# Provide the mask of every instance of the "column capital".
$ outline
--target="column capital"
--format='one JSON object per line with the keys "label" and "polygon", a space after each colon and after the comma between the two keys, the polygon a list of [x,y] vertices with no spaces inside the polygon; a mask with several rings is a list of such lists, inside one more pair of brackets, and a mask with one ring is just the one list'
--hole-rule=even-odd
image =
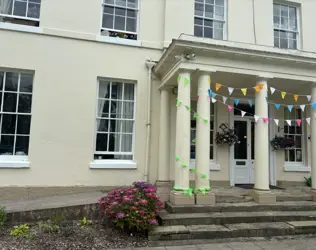
{"label": "column capital", "polygon": [[196,71],[198,74],[203,75],[210,75],[210,76],[215,73],[216,73],[216,70],[214,69],[208,69],[210,70],[206,69],[203,69],[197,68]]}
{"label": "column capital", "polygon": [[263,75],[257,75],[256,79],[258,80],[256,81],[268,81],[274,78],[273,76],[269,75],[261,74]]}

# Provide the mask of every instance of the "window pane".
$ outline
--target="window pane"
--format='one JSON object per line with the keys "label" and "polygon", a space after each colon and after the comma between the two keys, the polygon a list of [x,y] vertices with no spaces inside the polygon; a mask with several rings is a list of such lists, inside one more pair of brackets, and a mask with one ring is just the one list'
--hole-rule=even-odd
{"label": "window pane", "polygon": [[8,4],[7,8],[0,8],[0,14],[2,14],[11,15],[12,13],[12,7],[13,1],[8,1],[7,4]]}
{"label": "window pane", "polygon": [[132,135],[124,134],[122,136],[122,146],[121,151],[124,152],[132,152]]}
{"label": "window pane", "polygon": [[123,85],[122,83],[114,82],[112,83],[112,87],[111,98],[113,99],[117,99],[121,100],[122,98]]}
{"label": "window pane", "polygon": [[[296,130],[296,134],[302,134],[302,127],[298,127],[297,125]],[[294,133],[294,132],[293,131],[293,133]]]}
{"label": "window pane", "polygon": [[213,30],[214,29],[210,28],[205,27],[204,30],[204,37],[213,38]]}
{"label": "window pane", "polygon": [[17,94],[15,93],[4,93],[3,107],[3,111],[6,112],[16,112],[16,106],[17,98]]}
{"label": "window pane", "polygon": [[127,0],[127,7],[132,8],[136,8],[134,9],[138,8],[138,1],[136,0]]}
{"label": "window pane", "polygon": [[216,6],[215,9],[215,18],[218,19],[223,20],[224,16],[224,7],[218,6]]}
{"label": "window pane", "polygon": [[0,154],[3,155],[11,155],[13,154],[14,136],[1,135],[0,150]]}
{"label": "window pane", "polygon": [[107,146],[108,134],[97,134],[96,143],[96,151],[107,151]]}
{"label": "window pane", "polygon": [[289,49],[296,49],[297,48],[297,44],[296,40],[289,40]]}
{"label": "window pane", "polygon": [[274,26],[275,28],[279,28],[280,26],[280,20],[281,20],[279,16],[274,16]]}
{"label": "window pane", "polygon": [[203,4],[195,3],[195,15],[199,16],[203,16],[204,10],[204,5]]}
{"label": "window pane", "polygon": [[289,154],[288,150],[285,150],[285,161],[289,161],[288,158],[288,154]]}
{"label": "window pane", "polygon": [[114,5],[114,1],[116,0],[103,0],[104,4],[107,4]]}
{"label": "window pane", "polygon": [[18,112],[23,113],[31,113],[32,97],[32,95],[28,94],[19,94],[19,101],[18,108]]}
{"label": "window pane", "polygon": [[99,87],[99,91],[98,96],[101,98],[109,98],[110,88],[110,82],[104,81],[101,82],[100,80]]}
{"label": "window pane", "polygon": [[223,30],[221,29],[214,29],[214,38],[217,39],[222,40],[223,38]]}
{"label": "window pane", "polygon": [[29,115],[18,115],[17,130],[17,134],[24,134],[29,135],[30,133],[31,116]]}
{"label": "window pane", "polygon": [[18,136],[16,137],[16,141],[15,154],[18,155],[28,155],[29,143],[29,136]]}
{"label": "window pane", "polygon": [[133,133],[133,126],[134,122],[132,121],[121,121],[122,131],[120,132],[125,133]]}
{"label": "window pane", "polygon": [[126,23],[126,30],[132,32],[136,32],[136,19],[132,18],[127,18]]}
{"label": "window pane", "polygon": [[131,17],[136,18],[137,16],[137,11],[133,10],[127,10],[127,17]]}
{"label": "window pane", "polygon": [[28,14],[27,16],[31,18],[39,18],[40,16],[40,4],[29,3],[28,8]]}
{"label": "window pane", "polygon": [[204,26],[211,27],[213,27],[213,21],[211,20],[204,20]]}
{"label": "window pane", "polygon": [[301,162],[302,160],[302,151],[299,149],[297,149],[296,152],[296,160],[297,162]]}
{"label": "window pane", "polygon": [[7,71],[6,75],[5,90],[8,91],[17,91],[18,83],[19,74],[18,73],[8,72]]}
{"label": "window pane", "polygon": [[196,18],[195,16],[194,20],[194,24],[199,25],[203,25],[203,19],[201,18]]}
{"label": "window pane", "polygon": [[274,46],[276,47],[280,47],[279,41],[280,41],[278,37],[275,37],[274,40]]}
{"label": "window pane", "polygon": [[213,18],[214,10],[214,6],[210,5],[205,5],[205,16],[209,18]]}
{"label": "window pane", "polygon": [[122,116],[122,101],[111,101],[111,107],[110,107],[111,109],[110,118],[121,118]]}
{"label": "window pane", "polygon": [[281,15],[280,14],[280,5],[274,4],[273,7],[273,12],[275,16]]}
{"label": "window pane", "polygon": [[16,115],[6,114],[2,114],[2,125],[1,134],[13,134],[14,136],[15,132],[16,120]]}
{"label": "window pane", "polygon": [[108,128],[109,120],[105,119],[97,119],[97,131],[103,132],[107,132],[108,130]]}
{"label": "window pane", "polygon": [[99,99],[98,102],[97,117],[109,118],[107,117],[109,117],[109,103],[111,103],[107,100]]}
{"label": "window pane", "polygon": [[215,0],[215,4],[220,6],[224,6],[224,0]]}
{"label": "window pane", "polygon": [[105,28],[113,29],[114,20],[113,15],[104,14],[103,16],[102,27]]}
{"label": "window pane", "polygon": [[124,8],[115,8],[115,15],[124,16],[125,18],[126,14],[126,9]]}
{"label": "window pane", "polygon": [[194,36],[202,37],[203,35],[203,30],[202,26],[199,26],[195,25],[194,28]]}
{"label": "window pane", "polygon": [[0,91],[4,90],[3,89],[3,82],[4,76],[4,72],[0,72]]}
{"label": "window pane", "polygon": [[119,134],[110,134],[109,137],[110,135],[109,142],[109,147],[108,151],[111,152],[119,152],[120,150],[120,141],[121,135]]}
{"label": "window pane", "polygon": [[296,144],[295,147],[298,148],[302,148],[302,137],[300,136],[295,136],[295,140]]}
{"label": "window pane", "polygon": [[213,153],[214,151],[213,146],[210,146],[210,159],[214,159]]}
{"label": "window pane", "polygon": [[20,92],[27,92],[32,93],[33,77],[33,75],[29,74],[21,74],[20,81]]}
{"label": "window pane", "polygon": [[296,19],[296,8],[294,7],[289,7],[289,18],[294,19]]}
{"label": "window pane", "polygon": [[115,4],[119,6],[124,6],[125,8],[126,4],[126,0],[115,0]]}
{"label": "window pane", "polygon": [[294,149],[290,149],[289,152],[289,161],[294,162],[295,160],[295,150]]}
{"label": "window pane", "polygon": [[125,83],[124,86],[124,100],[134,100],[134,84],[129,84]]}
{"label": "window pane", "polygon": [[288,17],[288,13],[289,9],[288,6],[281,6],[281,16],[286,17]]}
{"label": "window pane", "polygon": [[14,8],[14,15],[19,16],[25,17],[26,15],[26,10],[27,2],[25,2],[15,1]]}
{"label": "window pane", "polygon": [[114,27],[114,29],[121,30],[123,30],[124,32],[125,28],[125,17],[117,16],[115,16]]}
{"label": "window pane", "polygon": [[293,31],[297,31],[297,23],[296,19],[289,19],[289,29]]}
{"label": "window pane", "polygon": [[109,14],[113,15],[114,13],[114,7],[108,6],[104,6],[103,12]]}
{"label": "window pane", "polygon": [[123,117],[121,118],[128,119],[134,119],[134,103],[132,102],[123,102]]}
{"label": "window pane", "polygon": [[223,29],[223,22],[214,21],[214,28],[221,29]]}
{"label": "window pane", "polygon": [[288,40],[286,39],[280,39],[280,48],[288,48]]}
{"label": "window pane", "polygon": [[[214,6],[214,0],[205,0],[205,3],[209,4],[213,4]],[[204,1],[202,0],[201,0],[202,3]],[[200,2],[200,1],[199,1],[199,2]]]}

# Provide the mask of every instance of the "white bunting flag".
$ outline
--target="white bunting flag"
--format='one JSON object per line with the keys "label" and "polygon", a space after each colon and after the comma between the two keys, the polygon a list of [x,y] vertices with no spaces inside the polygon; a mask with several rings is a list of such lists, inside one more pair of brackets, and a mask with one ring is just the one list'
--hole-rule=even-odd
{"label": "white bunting flag", "polygon": [[227,97],[223,96],[222,99],[223,97],[223,103],[225,104],[227,100]]}
{"label": "white bunting flag", "polygon": [[311,99],[311,95],[307,95],[306,97],[309,102]]}
{"label": "white bunting flag", "polygon": [[290,127],[291,125],[291,120],[286,120],[287,123]]}
{"label": "white bunting flag", "polygon": [[234,88],[228,87],[229,94],[231,95],[234,90]]}
{"label": "white bunting flag", "polygon": [[310,119],[312,118],[308,117],[310,118],[306,118],[307,123],[310,125]]}
{"label": "white bunting flag", "polygon": [[246,113],[245,111],[241,111],[242,118],[243,117],[244,117]]}
{"label": "white bunting flag", "polygon": [[304,112],[305,108],[305,105],[300,105],[301,110]]}
{"label": "white bunting flag", "polygon": [[275,88],[271,87],[270,88],[271,93],[272,95],[275,91]]}
{"label": "white bunting flag", "polygon": [[279,126],[279,119],[274,119],[275,124],[278,126]]}
{"label": "white bunting flag", "polygon": [[254,114],[254,118],[256,122],[258,121],[260,117],[255,115]]}
{"label": "white bunting flag", "polygon": [[212,103],[215,103],[217,100],[214,98],[212,98]]}

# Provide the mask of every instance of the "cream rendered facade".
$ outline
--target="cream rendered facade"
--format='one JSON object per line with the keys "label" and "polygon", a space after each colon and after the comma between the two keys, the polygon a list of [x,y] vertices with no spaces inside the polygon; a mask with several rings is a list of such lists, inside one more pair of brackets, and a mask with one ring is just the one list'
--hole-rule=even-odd
{"label": "cream rendered facade", "polygon": [[[179,181],[195,179],[195,174],[188,171],[175,175],[176,139],[181,123],[185,124],[183,133],[188,137],[190,118],[187,114],[182,122],[177,120],[176,94],[171,91],[177,83],[178,73],[192,78],[189,91],[185,92],[187,100],[195,99],[200,84],[205,87],[206,76],[211,76],[213,83],[218,82],[235,88],[252,87],[261,81],[289,93],[312,95],[312,101],[316,102],[316,92],[313,84],[316,80],[316,50],[315,35],[312,31],[315,18],[316,1],[310,0],[294,0],[290,3],[298,6],[300,14],[299,50],[274,49],[273,16],[273,0],[226,0],[225,5],[226,19],[224,27],[224,40],[194,37],[194,0],[139,0],[138,29],[138,40],[134,41],[120,38],[105,38],[100,35],[102,0],[89,1],[89,5],[83,1],[67,0],[45,1],[41,2],[40,27],[33,28],[0,22],[0,71],[11,71],[20,70],[34,73],[32,111],[28,161],[23,163],[13,160],[9,162],[0,162],[0,187],[5,190],[10,187],[22,188],[62,187],[108,187],[130,185],[134,180],[163,181]],[[133,160],[116,164],[104,162],[95,170],[94,149],[98,78],[127,80],[136,84],[136,96]],[[266,189],[267,184],[304,182],[304,176],[310,176],[310,170],[316,168],[316,159],[312,153],[316,148],[307,137],[316,132],[316,124],[313,118],[310,126],[303,124],[304,159],[301,164],[286,164],[283,151],[272,152],[269,145],[265,145],[266,152],[261,157],[267,164],[254,180]],[[205,168],[207,154],[199,153],[204,170],[210,168],[209,175],[215,185],[235,185],[233,147],[214,145],[214,158]],[[227,106],[215,103],[214,130],[219,132],[219,127],[223,122],[233,126],[235,117],[232,112],[227,112]],[[269,121],[270,128],[257,136],[268,144],[268,135],[271,140],[277,132],[277,127]],[[273,94],[270,99],[278,103],[297,104],[288,96],[284,99]],[[256,110],[266,106],[265,98],[250,95],[256,100]],[[283,110],[275,111],[269,108],[275,117],[279,117],[282,128],[284,119]],[[187,60],[182,55],[190,53],[196,54],[195,60]],[[156,62],[152,72],[145,66],[148,61]],[[307,117],[316,113],[306,105]],[[241,100],[243,96],[236,91],[232,96]],[[187,137],[185,144],[188,150],[190,141]],[[264,183],[260,184],[261,177],[266,176]],[[199,110],[207,113],[200,104]],[[199,138],[203,138],[203,133],[199,131]],[[302,104],[307,101],[300,97]],[[186,159],[190,158],[187,151]]]}

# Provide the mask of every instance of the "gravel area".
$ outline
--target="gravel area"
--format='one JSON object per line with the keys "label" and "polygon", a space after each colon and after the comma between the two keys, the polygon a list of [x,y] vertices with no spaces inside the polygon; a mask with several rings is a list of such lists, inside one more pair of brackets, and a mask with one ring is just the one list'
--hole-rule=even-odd
{"label": "gravel area", "polygon": [[41,233],[37,226],[31,226],[31,232],[35,235],[34,239],[30,240],[27,239],[14,237],[10,235],[10,230],[13,228],[6,228],[0,231],[0,249],[3,250],[68,250],[95,250],[131,247],[147,247],[147,236],[143,234],[138,234],[134,235],[130,233],[123,232],[120,230],[109,226],[103,225],[98,222],[96,222],[91,225],[83,227],[79,227],[78,222],[65,222],[60,228],[60,233]]}

